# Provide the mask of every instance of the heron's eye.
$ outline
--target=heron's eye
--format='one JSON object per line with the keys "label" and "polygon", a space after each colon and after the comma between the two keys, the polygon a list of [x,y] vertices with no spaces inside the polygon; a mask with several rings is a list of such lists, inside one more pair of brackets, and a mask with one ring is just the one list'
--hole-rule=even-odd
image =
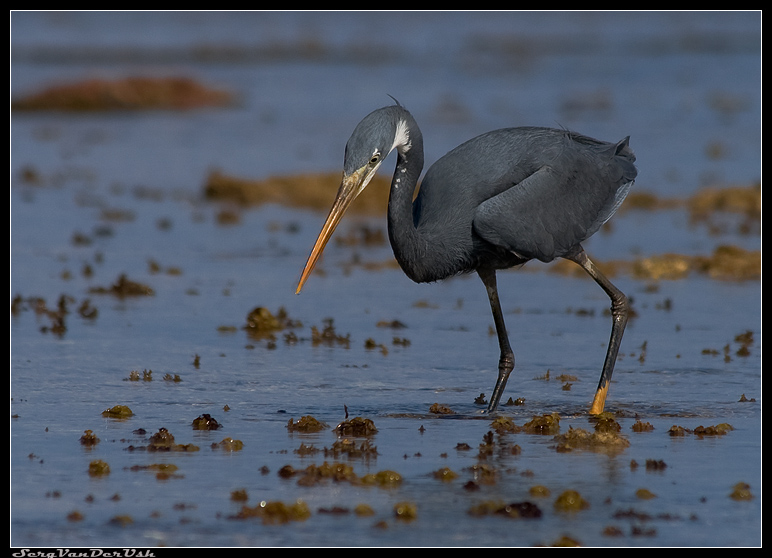
{"label": "heron's eye", "polygon": [[372,165],[374,165],[378,163],[379,162],[380,154],[381,153],[375,153],[371,158],[369,162]]}

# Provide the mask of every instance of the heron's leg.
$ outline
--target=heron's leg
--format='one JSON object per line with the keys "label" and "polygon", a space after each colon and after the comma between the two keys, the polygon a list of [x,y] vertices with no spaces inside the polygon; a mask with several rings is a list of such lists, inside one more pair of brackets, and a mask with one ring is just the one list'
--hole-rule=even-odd
{"label": "heron's leg", "polygon": [[494,390],[490,399],[487,411],[488,413],[495,411],[501,398],[510,374],[513,369],[515,364],[513,351],[511,349],[501,308],[497,288],[495,270],[478,270],[478,273],[484,284],[488,295],[494,320],[500,348],[500,357],[498,371],[498,376]]}
{"label": "heron's leg", "polygon": [[587,256],[583,249],[566,257],[581,266],[603,289],[611,299],[612,329],[606,356],[598,386],[590,410],[590,414],[596,415],[603,412],[606,398],[625,327],[627,323],[630,309],[627,297],[607,279]]}

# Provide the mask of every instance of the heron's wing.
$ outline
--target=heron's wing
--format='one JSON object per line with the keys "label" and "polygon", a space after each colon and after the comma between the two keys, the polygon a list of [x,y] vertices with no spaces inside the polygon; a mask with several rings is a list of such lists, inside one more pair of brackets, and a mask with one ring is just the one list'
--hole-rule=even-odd
{"label": "heron's wing", "polygon": [[572,165],[554,165],[544,166],[523,180],[479,205],[476,211],[473,223],[475,231],[485,240],[527,258],[534,258],[547,262],[564,255],[598,230],[603,223],[611,217],[623,200],[630,188],[634,174],[623,172],[613,162],[606,166],[574,161]]}

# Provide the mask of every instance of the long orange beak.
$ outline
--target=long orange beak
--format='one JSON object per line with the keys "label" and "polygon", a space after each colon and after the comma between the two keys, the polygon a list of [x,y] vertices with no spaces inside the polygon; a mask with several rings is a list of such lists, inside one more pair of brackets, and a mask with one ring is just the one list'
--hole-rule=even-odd
{"label": "long orange beak", "polygon": [[313,247],[302,273],[295,294],[299,294],[304,284],[310,275],[317,261],[321,255],[325,247],[349,206],[365,187],[374,173],[367,173],[367,168],[365,167],[348,176],[344,176],[331,209]]}

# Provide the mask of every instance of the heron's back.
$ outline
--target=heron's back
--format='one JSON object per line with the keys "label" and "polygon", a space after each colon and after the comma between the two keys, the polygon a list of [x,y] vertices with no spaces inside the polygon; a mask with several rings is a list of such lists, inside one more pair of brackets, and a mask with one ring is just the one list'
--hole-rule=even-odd
{"label": "heron's back", "polygon": [[626,139],[616,143],[608,143],[564,130],[526,127],[496,130],[476,137],[462,144],[437,161],[427,172],[414,203],[414,220],[417,228],[431,238],[443,239],[437,246],[437,250],[451,250],[460,265],[478,265],[462,261],[481,257],[477,253],[489,243],[500,249],[517,254],[524,260],[534,258],[549,261],[562,255],[594,233],[612,215],[624,198],[636,176],[635,157]]}

